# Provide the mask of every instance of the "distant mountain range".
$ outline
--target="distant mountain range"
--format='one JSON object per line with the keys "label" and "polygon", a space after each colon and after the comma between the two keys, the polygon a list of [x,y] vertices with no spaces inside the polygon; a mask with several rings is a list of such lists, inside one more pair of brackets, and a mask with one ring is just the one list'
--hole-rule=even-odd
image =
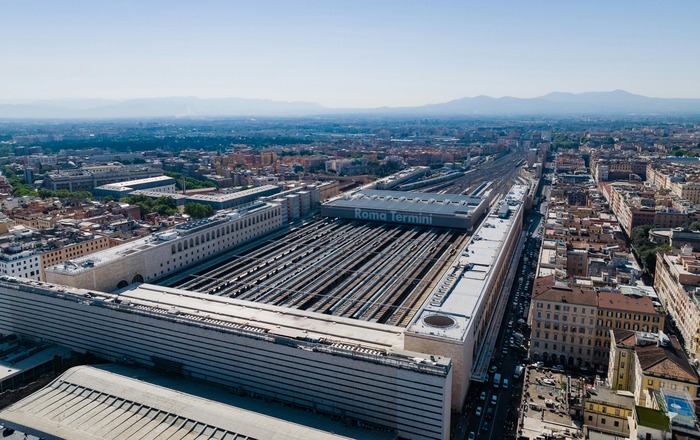
{"label": "distant mountain range", "polygon": [[121,101],[89,99],[46,100],[20,104],[0,104],[0,119],[111,119],[134,118],[184,118],[263,116],[279,116],[284,117],[353,114],[372,115],[445,116],[566,115],[700,115],[700,99],[653,98],[632,94],[619,89],[611,92],[589,92],[577,94],[556,92],[536,98],[519,98],[509,97],[495,98],[484,96],[457,99],[449,102],[412,107],[340,109],[330,108],[311,102],[282,102],[269,100],[236,98],[202,99],[191,97],[146,98]]}

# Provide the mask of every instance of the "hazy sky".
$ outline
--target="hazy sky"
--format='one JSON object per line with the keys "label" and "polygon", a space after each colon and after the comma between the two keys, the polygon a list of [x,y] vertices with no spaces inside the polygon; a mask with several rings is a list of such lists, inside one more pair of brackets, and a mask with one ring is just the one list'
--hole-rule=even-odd
{"label": "hazy sky", "polygon": [[9,0],[0,2],[0,101],[76,97],[123,99],[142,97],[175,96],[264,98],[288,101],[312,101],[336,107],[399,106],[432,103],[475,95],[534,97],[554,91],[575,92],[621,89],[648,96],[700,98],[700,1],[499,1],[322,0],[120,1]]}

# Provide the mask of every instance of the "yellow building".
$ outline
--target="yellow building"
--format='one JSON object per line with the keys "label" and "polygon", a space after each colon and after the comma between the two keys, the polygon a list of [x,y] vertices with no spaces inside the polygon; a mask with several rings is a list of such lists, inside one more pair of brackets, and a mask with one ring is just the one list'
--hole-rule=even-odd
{"label": "yellow building", "polygon": [[99,236],[92,239],[77,243],[65,246],[61,248],[45,252],[40,255],[41,269],[41,279],[45,280],[44,268],[62,263],[68,260],[76,259],[83,256],[108,248],[115,245],[107,236]]}
{"label": "yellow building", "polygon": [[587,430],[593,430],[607,433],[615,435],[628,436],[630,431],[629,428],[628,417],[632,417],[635,405],[634,402],[634,395],[628,391],[617,391],[602,387],[598,387],[594,390],[590,390],[584,401],[583,409],[584,417],[584,424]]}
{"label": "yellow building", "polygon": [[654,391],[667,390],[674,392],[686,392],[694,398],[700,397],[700,379],[694,368],[690,364],[678,340],[673,336],[668,336],[661,332],[657,334],[615,329],[611,331],[611,348],[608,375],[608,385],[614,389],[631,391],[634,395],[636,404],[643,406],[651,405],[651,395]]}

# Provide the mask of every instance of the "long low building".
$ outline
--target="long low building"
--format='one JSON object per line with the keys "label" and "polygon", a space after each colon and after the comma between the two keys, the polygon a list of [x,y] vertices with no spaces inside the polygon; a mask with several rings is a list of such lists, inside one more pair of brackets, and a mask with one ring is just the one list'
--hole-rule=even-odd
{"label": "long low building", "polygon": [[96,187],[93,191],[93,194],[98,197],[112,196],[117,200],[128,195],[135,190],[146,190],[158,192],[162,195],[167,194],[174,194],[176,190],[175,179],[167,176],[157,176],[155,177],[107,184]]}
{"label": "long low building", "polygon": [[199,384],[194,385],[182,378],[141,369],[112,364],[108,365],[74,367],[37,392],[0,412],[0,426],[16,431],[10,438],[30,438],[85,440],[157,439],[210,438],[225,440],[253,440],[257,439],[296,440],[302,438],[306,440],[392,440],[396,438],[392,433],[370,430],[287,406],[271,404],[209,385]]}
{"label": "long low building", "polygon": [[475,232],[471,240],[459,252],[450,267],[436,285],[426,302],[406,329],[406,349],[416,351],[433,350],[453,359],[455,371],[453,381],[453,409],[462,409],[473,376],[478,376],[488,367],[494,335],[490,330],[494,320],[501,321],[499,305],[502,301],[501,294],[522,229],[522,220],[527,189],[525,185],[514,185],[506,197],[497,204]]}
{"label": "long low building", "polygon": [[175,230],[153,235],[57,265],[46,268],[45,273],[47,282],[70,286],[78,286],[107,292],[124,287],[132,283],[152,281],[182,269],[201,260],[226,251],[236,246],[286,226],[286,215],[279,204],[261,202],[235,212],[224,212],[210,218],[187,223],[177,226]]}
{"label": "long low building", "polygon": [[366,221],[374,221],[390,223],[457,228],[470,230],[488,207],[486,200],[476,197],[452,194],[440,194],[374,190],[367,189],[354,192],[322,204],[321,209],[321,214],[327,217],[334,217]]}
{"label": "long low building", "polygon": [[0,332],[14,332],[66,346],[82,352],[89,352],[113,361],[123,360],[222,385],[247,394],[270,397],[288,403],[394,430],[403,438],[420,439],[444,439],[449,437],[452,364],[450,359],[439,355],[403,351],[403,332],[396,327],[219,297],[183,290],[143,284],[115,295],[4,277],[0,279]]}

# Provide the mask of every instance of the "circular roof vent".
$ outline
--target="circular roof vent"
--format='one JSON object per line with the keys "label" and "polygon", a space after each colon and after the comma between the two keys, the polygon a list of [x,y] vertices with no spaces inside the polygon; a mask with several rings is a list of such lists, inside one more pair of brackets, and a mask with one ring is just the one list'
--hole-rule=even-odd
{"label": "circular roof vent", "polygon": [[428,315],[423,320],[426,325],[433,327],[442,328],[446,328],[455,326],[456,324],[455,320],[448,316],[442,315]]}

